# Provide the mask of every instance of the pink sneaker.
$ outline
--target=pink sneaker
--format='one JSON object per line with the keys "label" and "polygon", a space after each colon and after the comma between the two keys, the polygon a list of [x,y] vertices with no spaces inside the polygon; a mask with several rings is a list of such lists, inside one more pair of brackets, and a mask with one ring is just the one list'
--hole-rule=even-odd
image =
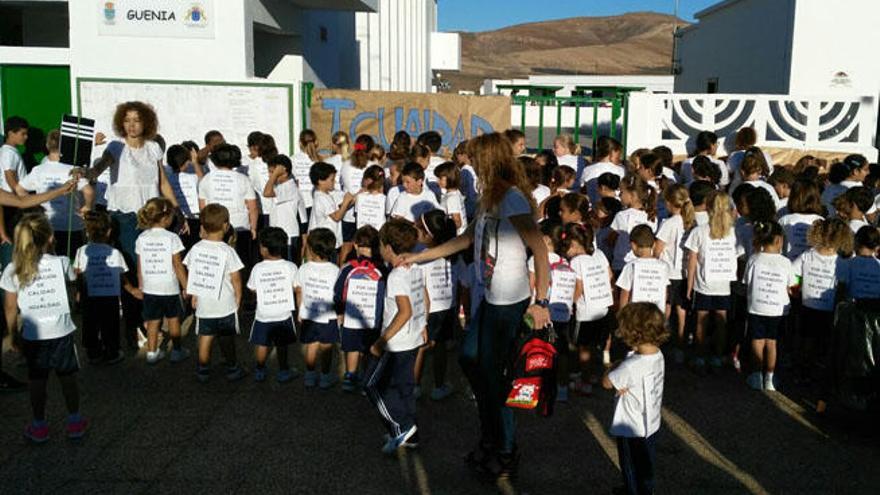
{"label": "pink sneaker", "polygon": [[29,439],[35,443],[42,443],[46,442],[49,438],[49,431],[48,424],[44,423],[44,424],[40,426],[35,426],[32,422],[27,425],[24,433],[25,437]]}
{"label": "pink sneaker", "polygon": [[88,421],[85,417],[80,417],[79,420],[75,421],[68,420],[66,424],[66,429],[68,438],[73,439],[78,439],[82,438],[85,434],[88,425]]}

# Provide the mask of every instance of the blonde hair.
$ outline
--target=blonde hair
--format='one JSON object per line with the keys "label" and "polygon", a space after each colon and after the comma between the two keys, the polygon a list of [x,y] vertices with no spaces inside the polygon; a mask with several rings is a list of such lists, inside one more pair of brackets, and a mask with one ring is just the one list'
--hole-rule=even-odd
{"label": "blonde hair", "polygon": [[685,230],[689,230],[695,225],[695,210],[689,195],[688,189],[684,186],[680,184],[673,184],[666,188],[663,193],[663,199],[667,205],[675,208],[679,208]]}
{"label": "blonde hair", "polygon": [[15,273],[20,287],[28,286],[37,276],[40,258],[50,249],[53,237],[53,231],[48,219],[43,213],[31,213],[23,216],[15,226],[14,235],[14,248],[12,260],[15,266]]}
{"label": "blonde hair", "polygon": [[332,137],[331,141],[338,151],[341,156],[343,161],[348,161],[351,157],[351,142],[348,134],[343,131],[337,131]]}
{"label": "blonde hair", "polygon": [[316,133],[310,129],[304,129],[299,136],[299,142],[301,150],[308,155],[313,162],[323,161],[318,151],[318,141]]}
{"label": "blonde hair", "polygon": [[807,240],[809,245],[816,249],[829,248],[834,249],[838,252],[848,256],[853,252],[854,242],[854,236],[849,224],[838,218],[816,220],[810,227],[807,234]]}
{"label": "blonde hair", "polygon": [[173,205],[170,200],[163,198],[157,197],[151,199],[138,211],[137,215],[138,229],[144,229],[153,228],[165,218],[173,214]]}
{"label": "blonde hair", "polygon": [[568,150],[570,154],[574,155],[578,155],[582,152],[579,144],[575,143],[572,134],[563,134],[557,135],[554,139],[554,143],[560,143]]}
{"label": "blonde hair", "polygon": [[655,304],[646,302],[629,303],[618,312],[617,317],[619,327],[616,334],[626,345],[632,348],[642,344],[650,344],[658,346],[665,342],[669,337],[665,322],[665,316]]}
{"label": "blonde hair", "polygon": [[657,191],[638,175],[634,174],[628,174],[620,182],[620,186],[621,190],[626,190],[635,195],[641,204],[642,210],[646,212],[650,221],[656,220],[656,209]]}
{"label": "blonde hair", "polygon": [[57,129],[53,129],[47,134],[46,139],[46,149],[49,153],[58,152],[60,149],[60,131]]}
{"label": "blonde hair", "polygon": [[528,201],[534,213],[536,209],[532,195],[527,192],[531,190],[531,186],[523,169],[516,160],[509,140],[499,133],[495,132],[481,135],[468,141],[467,153],[481,183],[483,194],[480,200],[482,209],[489,210],[500,204],[509,187],[516,187],[521,191]]}
{"label": "blonde hair", "polygon": [[710,229],[709,235],[711,239],[721,239],[726,238],[734,224],[734,219],[731,210],[730,197],[725,193],[717,191],[711,194],[707,199],[706,203]]}

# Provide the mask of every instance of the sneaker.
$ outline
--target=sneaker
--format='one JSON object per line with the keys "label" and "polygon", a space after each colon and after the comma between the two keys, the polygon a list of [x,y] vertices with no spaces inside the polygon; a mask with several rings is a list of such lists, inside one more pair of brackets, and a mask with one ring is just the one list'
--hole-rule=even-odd
{"label": "sneaker", "polygon": [[684,363],[685,361],[685,354],[683,350],[679,349],[675,349],[673,352],[673,356],[675,364],[680,365]]}
{"label": "sneaker", "polygon": [[417,427],[414,425],[397,436],[389,439],[382,448],[382,452],[387,455],[393,454],[409,440],[417,432]]}
{"label": "sneaker", "polygon": [[286,370],[279,370],[276,376],[276,381],[279,383],[286,383],[290,381],[299,376],[299,372],[295,369],[291,368]]}
{"label": "sneaker", "polygon": [[165,353],[161,348],[156,351],[148,351],[146,357],[146,363],[149,365],[155,365],[165,357]]}
{"label": "sneaker", "polygon": [[435,387],[431,393],[430,398],[435,401],[439,401],[444,399],[451,395],[454,391],[454,386],[445,382],[441,387]]}
{"label": "sneaker", "polygon": [[243,378],[247,374],[241,366],[236,366],[231,368],[227,366],[226,379],[230,382],[238,381]]}
{"label": "sneaker", "polygon": [[417,385],[415,386],[414,386],[412,394],[415,399],[418,400],[421,398],[421,387]]}
{"label": "sneaker", "polygon": [[264,367],[256,367],[254,371],[254,381],[257,382],[262,382],[266,380],[267,373],[266,372],[266,368]]}
{"label": "sneaker", "polygon": [[197,380],[201,383],[205,383],[209,381],[210,377],[210,368],[207,366],[203,366],[199,365],[197,368],[197,372],[196,374]]}
{"label": "sneaker", "polygon": [[556,401],[564,403],[568,402],[568,387],[562,386],[558,386],[557,391],[557,396]]}
{"label": "sneaker", "polygon": [[138,327],[136,330],[136,344],[138,349],[144,348],[147,342],[147,338],[142,328]]}
{"label": "sneaker", "polygon": [[763,390],[762,377],[761,372],[754,372],[747,376],[746,382],[749,387],[754,390]]}
{"label": "sneaker", "polygon": [[88,420],[78,415],[76,418],[68,418],[66,425],[66,430],[68,438],[73,439],[79,439],[84,436],[88,425]]}
{"label": "sneaker", "polygon": [[15,392],[24,391],[28,389],[28,385],[25,383],[18,380],[4,372],[0,371],[0,392]]}
{"label": "sneaker", "polygon": [[763,383],[764,391],[770,392],[774,392],[778,390],[775,387],[775,381],[774,377],[770,376],[768,376],[764,378]]}
{"label": "sneaker", "polygon": [[170,363],[178,363],[184,361],[190,357],[190,351],[187,349],[182,347],[178,349],[173,349],[170,354]]}
{"label": "sneaker", "polygon": [[113,365],[119,363],[125,359],[125,353],[121,350],[117,350],[115,354],[112,353],[104,358],[104,365]]}
{"label": "sneaker", "polygon": [[733,354],[731,358],[732,364],[734,368],[737,373],[741,373],[742,369],[741,362],[736,354]]}
{"label": "sneaker", "polygon": [[317,386],[319,378],[319,374],[316,370],[311,370],[305,372],[304,379],[304,383],[305,387],[310,388]]}
{"label": "sneaker", "polygon": [[319,388],[323,390],[327,390],[331,388],[336,385],[340,381],[337,375],[333,373],[321,373],[320,378],[319,384]]}
{"label": "sneaker", "polygon": [[35,422],[28,423],[24,432],[25,437],[36,443],[45,443],[49,438],[49,431],[48,424],[44,421],[39,424],[35,424]]}
{"label": "sneaker", "polygon": [[355,374],[350,372],[346,372],[344,376],[343,381],[341,387],[344,392],[355,392],[357,389],[357,378]]}
{"label": "sneaker", "polygon": [[610,352],[611,351],[603,350],[603,365],[607,367],[611,365],[611,356]]}

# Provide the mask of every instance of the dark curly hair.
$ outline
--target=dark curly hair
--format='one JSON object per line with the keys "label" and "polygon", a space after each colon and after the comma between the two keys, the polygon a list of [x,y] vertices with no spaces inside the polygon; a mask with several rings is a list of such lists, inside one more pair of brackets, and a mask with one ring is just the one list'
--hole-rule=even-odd
{"label": "dark curly hair", "polygon": [[158,118],[155,111],[151,105],[138,101],[129,101],[117,105],[113,119],[113,129],[117,136],[121,137],[125,137],[124,122],[126,114],[131,111],[137,112],[140,118],[143,128],[142,137],[148,141],[154,139],[158,131]]}

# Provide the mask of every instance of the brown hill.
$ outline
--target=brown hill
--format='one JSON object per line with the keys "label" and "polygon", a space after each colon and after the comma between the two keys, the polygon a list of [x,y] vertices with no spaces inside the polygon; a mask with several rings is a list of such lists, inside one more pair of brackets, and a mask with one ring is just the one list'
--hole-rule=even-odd
{"label": "brown hill", "polygon": [[[524,78],[531,74],[669,74],[672,46],[673,16],[646,12],[606,17],[580,17],[516,25],[492,31],[472,33],[461,33],[461,72],[443,72],[443,77],[451,82],[452,90],[478,90],[484,79],[501,79]],[[678,21],[679,27],[687,24],[682,21]]]}

